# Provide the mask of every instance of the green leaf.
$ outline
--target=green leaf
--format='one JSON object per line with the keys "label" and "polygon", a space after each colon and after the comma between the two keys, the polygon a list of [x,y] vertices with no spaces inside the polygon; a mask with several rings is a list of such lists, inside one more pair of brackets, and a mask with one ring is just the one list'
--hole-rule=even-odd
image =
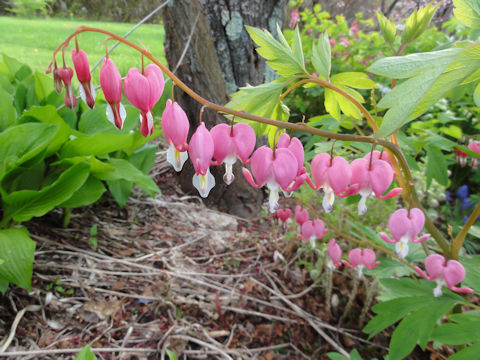
{"label": "green leaf", "polygon": [[105,187],[102,182],[93,176],[89,176],[85,182],[69,199],[62,203],[58,205],[60,207],[71,208],[89,205],[96,202],[102,195],[106,191]]}
{"label": "green leaf", "polygon": [[[463,285],[473,288],[477,294],[480,294],[480,255],[476,255],[472,256],[463,256],[460,261],[465,268],[466,272],[466,276],[463,282]],[[470,229],[479,229],[475,226]]]}
{"label": "green leaf", "polygon": [[78,124],[78,130],[86,134],[92,135],[97,133],[112,134],[127,134],[139,124],[139,110],[131,105],[125,105],[125,109],[127,114],[122,130],[120,130],[106,118],[106,104],[96,104],[94,109],[83,112]]}
{"label": "green leaf", "polygon": [[386,18],[383,14],[383,13],[376,11],[377,18],[380,30],[382,34],[382,35],[387,43],[393,45],[396,36],[397,30],[394,22]]}
{"label": "green leaf", "polygon": [[34,84],[35,93],[37,97],[40,102],[44,100],[50,93],[54,91],[53,82],[50,76],[40,73],[37,71],[33,74],[34,80]]}
{"label": "green leaf", "polygon": [[152,168],[155,162],[156,154],[156,145],[148,144],[135,152],[130,156],[129,161],[136,167],[144,173],[148,175]]}
{"label": "green leaf", "polygon": [[133,145],[134,133],[130,134],[107,134],[99,133],[97,134],[81,137],[68,141],[63,147],[60,152],[61,158],[66,158],[78,156],[107,154]]}
{"label": "green leaf", "polygon": [[325,89],[325,98],[324,105],[327,112],[333,117],[337,120],[339,121],[341,116],[339,103],[338,102],[336,98],[335,93],[334,91],[329,89]]}
{"label": "green leaf", "polygon": [[55,136],[59,126],[37,123],[28,123],[25,124],[13,126],[0,133],[0,180],[7,173],[18,166],[34,158],[46,150],[50,142]]}
{"label": "green leaf", "polygon": [[470,321],[459,324],[451,323],[447,323],[440,326],[435,329],[432,334],[432,339],[439,342],[443,344],[452,345],[459,345],[471,343],[476,341],[480,339],[480,332],[477,330],[480,329],[480,319],[477,321]]}
{"label": "green leaf", "polygon": [[433,3],[431,1],[428,5],[423,8],[415,9],[413,13],[407,18],[404,29],[402,33],[402,39],[401,37],[402,44],[407,44],[413,41],[417,38],[426,30],[429,25],[432,18],[436,10],[440,4],[438,4],[432,7]]}
{"label": "green leaf", "polygon": [[0,253],[4,258],[4,263],[0,264],[0,291],[6,291],[5,282],[9,282],[31,291],[31,279],[32,275],[35,246],[35,242],[30,239],[28,232],[25,228],[10,229],[0,230]]}
{"label": "green leaf", "polygon": [[84,163],[79,163],[66,170],[60,175],[56,181],[38,191],[30,190],[23,190],[11,193],[3,198],[4,212],[4,221],[7,219],[12,219],[19,222],[27,221],[34,217],[42,216],[67,200],[84,184],[88,177],[89,173],[89,165]]}
{"label": "green leaf", "polygon": [[7,91],[0,87],[0,132],[6,129],[10,126],[15,123],[16,115],[16,110],[13,104],[13,97]]}
{"label": "green leaf", "polygon": [[325,80],[329,80],[331,68],[331,47],[329,42],[328,33],[326,30],[324,33],[320,35],[317,41],[313,43],[312,50],[312,62],[316,72],[317,72],[319,77]]}
{"label": "green leaf", "polygon": [[[465,348],[448,358],[450,360],[471,360],[476,358],[480,352],[480,342],[478,342],[474,344],[466,348]],[[478,327],[476,331],[478,332]]]}
{"label": "green leaf", "polygon": [[8,288],[9,282],[7,280],[3,279],[0,276],[0,293],[5,294]]}
{"label": "green leaf", "polygon": [[474,29],[480,29],[480,8],[476,0],[453,0],[454,7],[454,15],[459,21],[465,25]]}
{"label": "green leaf", "polygon": [[66,164],[73,165],[84,162],[89,163],[90,167],[90,173],[94,175],[98,175],[100,173],[108,172],[112,172],[116,169],[104,162],[98,159],[94,156],[78,156],[76,157],[67,158],[53,163],[51,164],[57,166],[55,165]]}
{"label": "green leaf", "polygon": [[474,91],[473,98],[476,106],[479,107],[480,107],[480,81],[476,86]]}
{"label": "green leaf", "polygon": [[114,180],[124,180],[133,182],[137,184],[142,187],[142,189],[152,196],[155,193],[159,193],[160,191],[155,183],[149,176],[145,175],[142,171],[138,169],[132,164],[128,161],[124,159],[111,159],[106,162],[116,170],[112,172],[98,174],[97,176],[99,179],[111,181]]}
{"label": "green leaf", "polygon": [[444,155],[438,147],[431,144],[429,144],[426,149],[427,151],[427,164],[426,169],[427,185],[427,189],[431,186],[432,179],[435,179],[440,185],[447,186],[448,184],[447,164]]}
{"label": "green leaf", "polygon": [[372,80],[368,78],[367,74],[360,72],[343,72],[345,73],[340,73],[332,76],[331,82],[336,85],[343,85],[359,89],[370,89],[378,87]]}
{"label": "green leaf", "polygon": [[281,30],[277,30],[280,41],[275,40],[271,33],[266,30],[262,30],[254,27],[246,26],[247,31],[252,39],[259,47],[256,49],[259,54],[266,59],[269,66],[282,76],[290,76],[306,72],[303,61],[302,63],[303,55],[299,58],[298,49],[296,49],[297,53],[295,54],[289,46],[284,37]]}
{"label": "green leaf", "polygon": [[57,152],[63,145],[67,140],[71,132],[70,128],[65,122],[54,107],[50,105],[45,106],[37,106],[31,107],[28,111],[24,112],[22,116],[19,120],[19,123],[25,123],[29,122],[36,121],[47,124],[58,125],[58,129],[56,135],[50,142],[46,152],[45,157],[47,157]]}
{"label": "green leaf", "polygon": [[126,204],[131,193],[133,186],[133,182],[120,179],[121,180],[115,180],[107,181],[108,188],[113,197],[120,207],[124,207]]}
{"label": "green leaf", "polygon": [[[298,64],[301,64],[304,71],[304,57],[302,45],[302,40],[300,34],[299,28],[300,27],[296,26],[294,31],[292,43],[292,51],[296,60],[297,60]],[[278,23],[277,24],[277,32],[281,34],[281,29]]]}
{"label": "green leaf", "polygon": [[78,353],[75,359],[76,360],[95,360],[97,359],[93,352],[91,350],[91,346],[89,345],[87,345]]}
{"label": "green leaf", "polygon": [[166,352],[169,357],[169,360],[178,360],[178,358],[171,350],[167,349],[166,348]]}

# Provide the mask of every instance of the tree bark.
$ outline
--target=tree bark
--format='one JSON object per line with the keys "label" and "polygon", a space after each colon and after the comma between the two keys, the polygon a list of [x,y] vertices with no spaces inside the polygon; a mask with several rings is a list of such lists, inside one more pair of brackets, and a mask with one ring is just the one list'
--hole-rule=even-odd
{"label": "tree bark", "polygon": [[[165,53],[170,68],[174,69],[184,50],[190,36],[190,44],[178,69],[175,74],[190,87],[210,101],[222,104],[228,103],[228,94],[247,84],[256,85],[273,79],[273,72],[265,65],[265,61],[254,51],[255,47],[245,29],[245,25],[266,28],[275,33],[276,23],[282,24],[287,0],[172,0],[163,13],[165,32]],[[259,213],[263,199],[263,192],[252,188],[245,180],[241,172],[241,165],[237,163],[234,167],[235,181],[227,187],[223,181],[224,166],[212,167],[211,171],[216,180],[216,185],[206,200],[207,205],[216,205],[221,210],[244,217],[250,217]],[[174,92],[175,99],[186,112],[190,122],[190,137],[198,126],[201,106],[177,87]],[[193,166],[188,161],[179,176],[183,190],[197,194],[196,189],[192,187]],[[207,109],[203,112],[202,120],[210,130],[215,124],[229,121],[215,112]],[[195,28],[192,33],[192,26],[196,23]]]}

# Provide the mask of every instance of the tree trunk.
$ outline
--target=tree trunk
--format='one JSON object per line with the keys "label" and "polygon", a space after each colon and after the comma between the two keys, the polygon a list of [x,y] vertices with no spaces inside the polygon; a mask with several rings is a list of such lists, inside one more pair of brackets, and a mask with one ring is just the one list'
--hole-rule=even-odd
{"label": "tree trunk", "polygon": [[[273,80],[273,72],[265,66],[265,61],[255,52],[255,48],[245,29],[245,25],[266,28],[275,33],[276,22],[281,25],[288,0],[172,0],[163,13],[165,32],[165,52],[170,69],[174,69],[183,52],[191,34],[190,44],[181,63],[176,72],[177,76],[195,91],[210,101],[221,104],[228,102],[228,94],[247,84],[256,85]],[[263,192],[252,188],[243,178],[240,163],[234,166],[235,181],[227,187],[223,181],[224,166],[210,168],[216,180],[216,185],[206,200],[207,205],[216,205],[221,210],[244,217],[250,217],[259,213],[263,199]],[[190,137],[199,124],[200,105],[179,89],[175,88],[175,99],[186,112],[190,122]],[[196,189],[192,187],[193,166],[187,161],[180,177],[180,183],[185,191],[196,193]],[[229,121],[214,111],[206,109],[201,117],[208,129],[221,122]]]}

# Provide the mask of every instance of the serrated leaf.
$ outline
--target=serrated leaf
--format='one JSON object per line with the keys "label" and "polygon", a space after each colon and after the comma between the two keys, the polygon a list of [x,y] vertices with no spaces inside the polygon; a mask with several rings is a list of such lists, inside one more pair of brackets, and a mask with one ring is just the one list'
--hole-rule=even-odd
{"label": "serrated leaf", "polygon": [[35,247],[35,242],[29,236],[28,231],[24,228],[17,228],[11,229],[0,230],[0,253],[4,257],[4,261],[0,266],[0,291],[3,293],[6,289],[5,282],[8,286],[9,282],[31,291],[31,281]]}
{"label": "serrated leaf", "polygon": [[430,2],[425,8],[415,9],[413,13],[407,18],[404,29],[402,33],[402,44],[407,44],[413,41],[417,38],[427,29],[434,14],[440,3],[432,7],[433,3],[434,2]]}
{"label": "serrated leaf", "polygon": [[334,91],[329,89],[325,89],[325,98],[324,105],[327,112],[338,121],[340,120],[341,115],[340,111],[340,107],[336,99],[335,93]]}
{"label": "serrated leaf", "polygon": [[427,162],[426,171],[427,189],[429,188],[433,178],[441,185],[446,186],[448,185],[448,177],[447,170],[448,170],[446,162],[445,157],[439,148],[433,145],[429,144],[427,147]]}
{"label": "serrated leaf", "polygon": [[303,59],[303,53],[301,58],[297,57],[299,54],[295,55],[291,48],[289,46],[280,30],[279,29],[278,34],[280,41],[275,40],[271,33],[266,30],[262,30],[254,27],[246,26],[247,31],[252,39],[259,47],[256,49],[259,54],[266,59],[269,66],[276,70],[279,75],[284,76],[290,76],[303,73],[306,73],[304,64],[301,60]]}
{"label": "serrated leaf", "polygon": [[480,29],[480,8],[477,1],[471,0],[453,0],[454,7],[454,15],[459,21],[465,25],[474,29]]}
{"label": "serrated leaf", "polygon": [[326,30],[323,34],[321,34],[316,42],[314,41],[312,48],[312,62],[315,69],[319,77],[325,80],[329,80],[331,68],[331,47],[329,42],[328,33]]}
{"label": "serrated leaf", "polygon": [[397,31],[396,27],[394,22],[386,18],[383,14],[383,13],[376,11],[376,14],[380,30],[382,34],[382,35],[387,43],[392,44],[394,43]]}
{"label": "serrated leaf", "polygon": [[459,324],[451,323],[447,323],[440,326],[435,329],[432,334],[432,339],[439,342],[443,344],[452,345],[460,345],[470,343],[476,341],[480,339],[480,332],[477,330],[480,329],[480,319],[477,321],[470,321]]}
{"label": "serrated leaf", "polygon": [[[292,43],[292,50],[293,54],[296,59],[298,64],[302,65],[302,69],[304,69],[304,57],[302,45],[302,40],[300,34],[299,28],[300,27],[296,26],[294,31]],[[277,32],[281,30],[278,23],[277,24]]]}
{"label": "serrated leaf", "polygon": [[88,177],[89,173],[89,168],[88,164],[82,163],[73,166],[62,173],[55,182],[50,185],[43,187],[40,191],[28,190],[23,190],[14,192],[7,195],[2,198],[5,213],[3,221],[7,219],[12,219],[19,222],[27,221],[34,217],[42,216],[70,198],[84,183]]}
{"label": "serrated leaf", "polygon": [[368,78],[367,74],[360,72],[343,72],[345,73],[340,73],[332,76],[331,82],[336,85],[343,85],[359,89],[371,89],[377,87],[374,81]]}

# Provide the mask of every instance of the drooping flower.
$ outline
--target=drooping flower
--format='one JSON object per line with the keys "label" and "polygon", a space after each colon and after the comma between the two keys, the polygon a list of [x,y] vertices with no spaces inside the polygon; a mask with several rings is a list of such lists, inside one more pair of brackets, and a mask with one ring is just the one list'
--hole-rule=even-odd
{"label": "drooping flower", "polygon": [[358,275],[360,277],[362,276],[362,272],[364,267],[370,270],[374,268],[380,264],[380,262],[376,261],[376,256],[374,251],[370,249],[363,249],[355,248],[349,252],[348,256],[350,263],[345,260],[342,261],[344,265],[349,266],[347,267],[353,268],[357,267]]}
{"label": "drooping flower", "polygon": [[407,256],[409,249],[409,242],[415,243],[419,243],[429,238],[429,233],[418,238],[417,237],[423,228],[424,227],[425,219],[424,213],[419,208],[413,208],[409,210],[403,209],[398,209],[391,215],[388,223],[388,227],[393,238],[393,240],[389,238],[387,234],[383,232],[379,234],[382,239],[389,243],[396,244],[396,253],[400,258],[404,258]]}
{"label": "drooping flower", "polygon": [[291,217],[292,213],[291,209],[287,208],[283,208],[285,209],[279,209],[275,211],[274,215],[284,223]]}
{"label": "drooping flower", "polygon": [[375,160],[377,159],[386,161],[392,168],[393,171],[393,168],[392,163],[389,154],[385,151],[381,151],[375,150],[368,153],[363,157],[369,161],[371,160],[369,159]]}
{"label": "drooping flower", "polygon": [[179,104],[168,99],[162,115],[161,122],[162,129],[170,146],[167,151],[167,160],[174,168],[177,172],[181,171],[183,165],[188,158],[187,150],[188,150],[187,140],[189,129],[189,122],[186,114]]}
{"label": "drooping flower", "polygon": [[394,174],[390,165],[385,160],[373,159],[370,161],[364,158],[354,159],[350,165],[352,173],[348,195],[360,194],[361,198],[358,204],[358,211],[359,215],[363,215],[367,210],[366,201],[371,195],[375,195],[378,199],[388,199],[397,195],[402,192],[402,188],[395,188],[384,195],[383,194],[390,186],[393,180]]}
{"label": "drooping flower", "polygon": [[300,18],[298,11],[292,11],[290,15],[291,17],[289,25],[291,29],[295,27],[295,25]]}
{"label": "drooping flower", "polygon": [[209,168],[214,151],[214,144],[213,139],[210,133],[206,128],[204,123],[202,122],[198,127],[192,136],[188,148],[189,156],[193,164],[195,170],[195,174],[193,177],[193,184],[203,198],[207,197],[210,191],[215,185],[215,180],[213,176],[210,172]]}
{"label": "drooping flower", "polygon": [[141,110],[140,118],[141,126],[141,132],[144,137],[151,136],[153,132],[154,125],[153,118],[151,111],[162,95],[164,87],[164,78],[161,70],[156,64],[149,64],[142,73],[139,69],[135,68],[130,69],[125,79],[124,87],[125,95],[130,102],[136,107]]}
{"label": "drooping flower", "polygon": [[330,38],[329,41],[331,47],[333,48],[336,44],[336,40],[332,38]]}
{"label": "drooping flower", "polygon": [[[70,107],[68,108],[74,109],[77,104],[77,100],[72,91],[71,85],[71,81],[74,73],[72,68],[68,67],[64,67],[60,68],[56,68],[54,71],[54,78],[60,79],[61,83],[65,86],[65,91],[66,91],[64,99],[65,106]],[[57,79],[56,88],[58,85],[58,81]],[[61,84],[59,88],[61,92]]]}
{"label": "drooping flower", "polygon": [[269,202],[269,208],[271,213],[275,212],[278,207],[278,200],[280,188],[288,192],[291,190],[290,186],[295,178],[297,173],[297,160],[290,150],[283,148],[277,149],[274,154],[273,150],[263,145],[254,152],[250,160],[251,172],[245,168],[242,169],[242,173],[249,184],[256,188],[260,188],[265,185],[270,189]]}
{"label": "drooping flower", "polygon": [[348,47],[350,46],[350,41],[346,38],[342,38],[341,37],[340,42],[343,46]]}
{"label": "drooping flower", "polygon": [[[306,176],[306,169],[304,165],[304,149],[302,144],[300,140],[295,137],[290,137],[287,133],[282,133],[279,137],[277,143],[277,149],[282,148],[286,148],[291,151],[297,160],[297,173],[294,186],[291,187],[291,192],[295,190],[305,182]],[[286,195],[291,195],[290,193]]]}
{"label": "drooping flower", "polygon": [[95,88],[91,83],[91,78],[89,60],[87,54],[82,50],[72,49],[71,55],[78,81],[80,82],[79,90],[81,99],[91,108],[93,109],[95,102],[96,93]]}
{"label": "drooping flower", "polygon": [[311,171],[313,179],[313,183],[308,177],[307,181],[312,188],[316,190],[322,188],[325,194],[322,203],[324,210],[328,213],[332,211],[335,198],[335,194],[339,195],[346,190],[351,180],[352,173],[349,162],[341,157],[337,156],[332,159],[328,153],[322,153],[316,155],[312,161],[311,166]]}
{"label": "drooping flower", "polygon": [[323,220],[317,219],[313,221],[308,220],[302,224],[301,229],[301,233],[299,237],[305,242],[309,241],[312,248],[315,247],[315,243],[316,239],[321,239],[329,231],[325,227]]}
{"label": "drooping flower", "polygon": [[114,124],[117,128],[121,130],[123,126],[123,123],[126,117],[126,112],[124,106],[120,103],[122,95],[122,79],[119,72],[111,59],[105,58],[102,66],[100,70],[100,84],[106,100],[108,103],[106,111],[107,119]]}
{"label": "drooping flower", "polygon": [[455,158],[458,164],[462,167],[466,166],[467,162],[467,153],[457,148],[456,147],[454,151],[455,155]]}
{"label": "drooping flower", "polygon": [[357,20],[354,20],[351,26],[350,30],[355,39],[358,40],[359,38],[358,32],[359,30],[359,26]]}
{"label": "drooping flower", "polygon": [[[468,147],[471,150],[477,153],[478,154],[480,154],[480,142],[472,140],[472,141],[469,142]],[[471,164],[472,169],[477,169],[478,167],[478,159],[474,157],[472,157]]]}
{"label": "drooping flower", "polygon": [[337,243],[335,239],[332,238],[329,242],[328,245],[328,250],[327,250],[330,260],[328,264],[331,268],[334,267],[338,268],[342,265],[341,261],[342,251],[340,247]]}
{"label": "drooping flower", "polygon": [[219,124],[213,127],[210,132],[214,142],[214,158],[217,160],[211,164],[214,165],[225,163],[225,174],[223,178],[225,183],[229,186],[235,178],[232,170],[235,163],[239,158],[244,164],[248,163],[248,159],[255,147],[256,139],[255,133],[253,129],[250,125],[243,123],[237,123],[232,127],[225,124]]}
{"label": "drooping flower", "polygon": [[462,264],[455,260],[450,260],[446,261],[442,255],[438,254],[433,254],[426,257],[425,262],[425,268],[427,273],[423,272],[417,265],[415,269],[421,277],[429,281],[435,281],[437,284],[433,291],[434,296],[437,297],[442,296],[442,286],[446,286],[452,291],[460,293],[472,293],[474,289],[468,288],[459,288],[455,286],[464,280],[466,272]]}
{"label": "drooping flower", "polygon": [[308,220],[309,220],[309,214],[307,209],[303,209],[300,205],[297,205],[295,208],[295,215],[297,223],[301,226],[304,223]]}

